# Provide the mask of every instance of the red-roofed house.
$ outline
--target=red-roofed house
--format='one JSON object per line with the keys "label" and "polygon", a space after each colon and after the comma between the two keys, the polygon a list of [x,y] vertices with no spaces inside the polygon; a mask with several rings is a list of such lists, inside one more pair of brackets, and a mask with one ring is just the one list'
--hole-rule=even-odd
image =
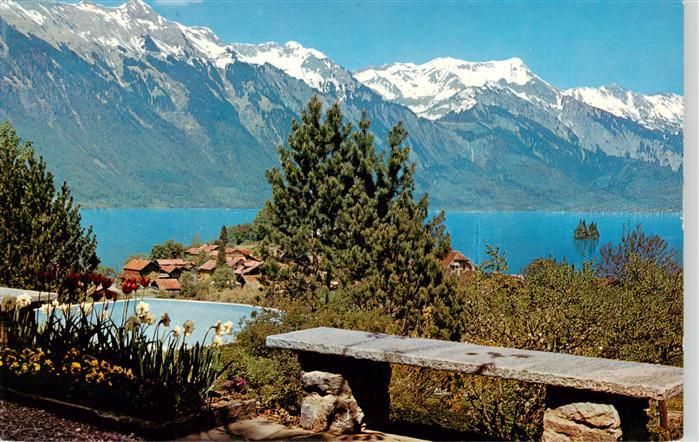
{"label": "red-roofed house", "polygon": [[211,278],[216,268],[217,261],[213,259],[210,259],[197,268],[197,274],[200,280],[206,280]]}
{"label": "red-roofed house", "polygon": [[153,261],[144,259],[131,259],[124,266],[122,276],[125,279],[137,279],[144,278],[155,279],[158,275],[158,266]]}
{"label": "red-roofed house", "polygon": [[446,271],[458,275],[464,272],[470,273],[476,270],[476,266],[472,263],[473,262],[461,253],[455,250],[451,250],[444,259],[440,260],[440,266]]}
{"label": "red-roofed house", "polygon": [[173,278],[159,278],[154,281],[159,290],[161,290],[173,293],[179,293],[180,289],[180,284],[178,280]]}
{"label": "red-roofed house", "polygon": [[203,249],[204,246],[200,246],[198,247],[191,247],[187,249],[185,253],[188,255],[195,257],[198,256]]}
{"label": "red-roofed house", "polygon": [[240,263],[242,265],[243,262],[245,262],[245,257],[241,256],[237,256],[233,257],[227,257],[226,260],[226,265],[232,268],[233,268],[237,267]]}

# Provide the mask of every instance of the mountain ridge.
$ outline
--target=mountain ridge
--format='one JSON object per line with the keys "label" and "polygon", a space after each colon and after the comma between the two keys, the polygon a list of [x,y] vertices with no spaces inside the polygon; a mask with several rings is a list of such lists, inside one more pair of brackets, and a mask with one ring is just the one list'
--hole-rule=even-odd
{"label": "mountain ridge", "polygon": [[[599,108],[599,96],[587,89],[559,90],[535,75],[520,58],[489,62],[467,62],[447,57],[430,61],[436,83],[421,88],[423,92],[448,91],[424,104],[433,114],[426,119],[398,97],[385,98],[359,73],[352,73],[317,50],[295,42],[252,44],[222,42],[209,28],[183,25],[163,18],[141,0],[133,0],[112,8],[83,1],[77,4],[18,3],[10,0],[2,3],[0,49],[1,119],[9,119],[40,146],[60,178],[69,178],[74,187],[88,186],[75,194],[90,205],[127,205],[136,199],[140,204],[255,205],[265,196],[264,170],[276,164],[276,146],[284,142],[292,118],[298,118],[308,98],[318,94],[325,103],[340,102],[349,120],[356,121],[365,110],[373,122],[379,148],[385,148],[385,134],[392,125],[402,120],[410,132],[411,158],[418,164],[417,189],[429,192],[435,205],[475,209],[566,209],[622,207],[646,209],[676,209],[681,207],[682,121],[677,110],[682,102],[669,94],[664,101],[628,91],[611,90],[606,98],[615,105],[607,110]],[[127,197],[99,187],[100,179],[112,186],[127,179],[134,189],[122,189]],[[83,171],[64,157],[78,154],[95,166]],[[130,140],[147,166],[135,164],[134,149],[117,141],[119,136]],[[627,115],[636,103],[643,106],[631,118]],[[674,107],[670,112],[657,112],[658,105]],[[80,83],[82,91],[66,86]],[[538,169],[539,177],[527,176]],[[458,72],[445,72],[456,65]]]}

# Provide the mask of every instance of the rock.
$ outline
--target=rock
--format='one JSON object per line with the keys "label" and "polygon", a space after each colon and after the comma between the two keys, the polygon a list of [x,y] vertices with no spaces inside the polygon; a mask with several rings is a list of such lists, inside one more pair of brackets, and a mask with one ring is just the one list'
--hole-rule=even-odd
{"label": "rock", "polygon": [[617,411],[612,405],[587,403],[573,403],[556,408],[546,410],[544,417],[544,432],[542,436],[542,441],[547,442],[570,441],[615,441],[621,439],[620,419]]}
{"label": "rock", "polygon": [[301,380],[303,388],[307,393],[317,392],[321,394],[329,394],[336,395],[340,394],[347,389],[346,382],[341,375],[320,371],[311,371],[309,372],[302,372],[301,376]]}
{"label": "rock", "polygon": [[226,406],[227,410],[227,422],[234,422],[238,420],[243,418],[247,418],[254,415],[257,407],[257,402],[253,399],[249,399],[247,400],[234,402],[230,403]]}
{"label": "rock", "polygon": [[364,414],[354,397],[350,396],[342,396],[344,397],[339,397],[335,403],[333,416],[328,431],[335,434],[351,434],[361,432],[361,424],[364,418]]}
{"label": "rock", "polygon": [[301,380],[303,388],[307,395],[303,400],[301,407],[300,425],[305,429],[319,432],[326,431],[336,434],[351,434],[359,431],[364,418],[364,414],[353,395],[350,387],[342,375],[320,371],[302,372]]}
{"label": "rock", "polygon": [[312,393],[304,398],[301,406],[300,421],[302,428],[316,432],[326,431],[329,429],[335,406],[336,396],[332,395],[321,396],[316,393]]}

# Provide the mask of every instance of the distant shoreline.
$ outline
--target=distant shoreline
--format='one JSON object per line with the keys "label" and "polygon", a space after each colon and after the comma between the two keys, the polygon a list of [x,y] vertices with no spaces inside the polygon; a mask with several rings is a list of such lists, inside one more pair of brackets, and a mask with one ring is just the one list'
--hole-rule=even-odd
{"label": "distant shoreline", "polygon": [[[536,213],[559,214],[584,213],[605,214],[611,214],[609,215],[630,213],[637,214],[665,214],[682,216],[684,210],[666,209],[624,209],[620,210],[594,209],[547,210],[533,209],[529,210],[525,209],[473,209],[451,208],[430,208],[429,213],[437,213],[441,211],[456,213]],[[158,211],[181,210],[255,210],[259,211],[262,207],[171,207],[150,206],[140,207],[136,206],[132,207],[97,207],[81,206],[79,210],[88,211],[109,211],[132,210],[149,210]]]}

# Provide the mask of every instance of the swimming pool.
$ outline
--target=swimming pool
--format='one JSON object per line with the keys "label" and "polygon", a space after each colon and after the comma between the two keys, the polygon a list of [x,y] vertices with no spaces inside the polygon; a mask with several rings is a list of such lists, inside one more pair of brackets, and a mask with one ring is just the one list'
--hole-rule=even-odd
{"label": "swimming pool", "polygon": [[[249,320],[265,310],[261,307],[239,304],[199,301],[150,298],[141,298],[128,301],[124,300],[113,302],[100,302],[94,303],[94,314],[99,314],[106,310],[115,322],[120,323],[123,317],[132,315],[136,306],[141,300],[150,305],[150,310],[158,320],[164,313],[168,313],[171,320],[170,328],[178,325],[182,326],[185,321],[190,320],[194,322],[195,327],[191,335],[186,340],[191,343],[202,342],[209,327],[213,325],[219,320],[223,323],[230,321],[234,324],[234,333],[241,329],[241,321]],[[37,309],[38,321],[43,322],[46,316]],[[230,342],[235,336],[223,336],[223,343]],[[212,339],[212,332],[208,333],[205,344],[210,344]],[[72,308],[77,309],[78,305]]]}

